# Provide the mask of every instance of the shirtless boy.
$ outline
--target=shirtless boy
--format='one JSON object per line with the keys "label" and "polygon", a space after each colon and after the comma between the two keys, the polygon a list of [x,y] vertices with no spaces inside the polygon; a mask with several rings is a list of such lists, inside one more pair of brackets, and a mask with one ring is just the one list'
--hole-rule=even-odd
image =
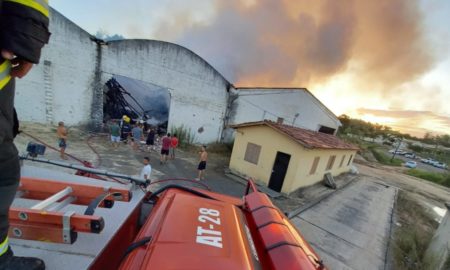
{"label": "shirtless boy", "polygon": [[201,148],[201,151],[199,152],[200,158],[198,168],[198,178],[195,180],[202,180],[202,178],[204,174],[204,170],[206,169],[206,165],[208,154],[206,151],[206,147],[204,144]]}
{"label": "shirtless boy", "polygon": [[67,131],[64,125],[64,121],[63,123],[62,121],[58,123],[57,134],[58,140],[58,144],[60,148],[60,157],[63,159],[67,160],[67,158],[65,155],[65,150],[67,146]]}

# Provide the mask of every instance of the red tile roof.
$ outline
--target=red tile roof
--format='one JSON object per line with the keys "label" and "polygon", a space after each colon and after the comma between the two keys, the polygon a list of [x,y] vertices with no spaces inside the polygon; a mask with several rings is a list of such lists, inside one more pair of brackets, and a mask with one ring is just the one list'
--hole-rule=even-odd
{"label": "red tile roof", "polygon": [[307,148],[332,149],[354,150],[358,150],[360,149],[356,146],[346,142],[333,135],[323,133],[304,129],[296,127],[276,123],[272,121],[266,120],[264,121],[255,122],[251,122],[230,126],[233,128],[237,128],[255,126],[259,126],[264,125],[272,128],[290,137],[302,145]]}

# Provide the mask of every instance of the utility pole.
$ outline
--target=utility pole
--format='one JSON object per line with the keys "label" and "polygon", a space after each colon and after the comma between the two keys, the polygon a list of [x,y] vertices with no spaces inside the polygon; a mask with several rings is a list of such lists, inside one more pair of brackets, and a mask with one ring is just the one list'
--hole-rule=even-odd
{"label": "utility pole", "polygon": [[391,159],[391,161],[392,163],[398,150],[402,142],[403,138],[404,137],[400,137],[400,141],[399,141],[395,151],[394,151],[393,155]]}

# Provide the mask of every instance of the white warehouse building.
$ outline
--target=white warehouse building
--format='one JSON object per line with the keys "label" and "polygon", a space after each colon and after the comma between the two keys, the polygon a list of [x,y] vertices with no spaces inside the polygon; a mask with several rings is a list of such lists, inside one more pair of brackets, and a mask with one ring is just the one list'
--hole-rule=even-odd
{"label": "white warehouse building", "polygon": [[20,120],[41,123],[54,124],[61,120],[70,125],[86,125],[96,128],[100,127],[103,121],[103,92],[106,82],[116,74],[166,89],[170,94],[169,128],[183,125],[193,132],[198,143],[206,143],[229,140],[233,137],[232,132],[227,126],[246,122],[264,120],[284,120],[284,123],[317,131],[326,131],[334,134],[340,125],[336,116],[332,113],[305,88],[293,89],[236,88],[213,67],[198,55],[188,49],[176,44],[153,40],[124,40],[105,42],[94,37],[53,9],[50,18],[50,42],[43,50],[40,64],[36,65],[25,79],[17,80],[15,104]]}

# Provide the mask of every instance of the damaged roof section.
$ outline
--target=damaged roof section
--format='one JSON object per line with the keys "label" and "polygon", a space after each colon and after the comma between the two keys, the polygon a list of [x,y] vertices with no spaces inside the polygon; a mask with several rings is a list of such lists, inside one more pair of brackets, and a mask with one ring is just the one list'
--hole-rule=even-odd
{"label": "damaged roof section", "polygon": [[104,113],[106,120],[110,118],[116,119],[120,119],[123,115],[127,115],[134,119],[141,119],[145,120],[151,124],[157,124],[167,122],[168,118],[170,102],[170,95],[167,89],[162,87],[146,83],[123,76],[116,75],[106,83],[104,107]]}
{"label": "damaged roof section", "polygon": [[272,128],[290,137],[294,140],[302,145],[306,148],[313,149],[330,149],[353,150],[358,150],[360,149],[356,146],[346,142],[333,135],[331,135],[320,132],[313,131],[274,122],[273,121],[265,120],[266,121],[251,122],[234,125],[230,126],[236,129],[245,127],[260,126],[264,125]]}

